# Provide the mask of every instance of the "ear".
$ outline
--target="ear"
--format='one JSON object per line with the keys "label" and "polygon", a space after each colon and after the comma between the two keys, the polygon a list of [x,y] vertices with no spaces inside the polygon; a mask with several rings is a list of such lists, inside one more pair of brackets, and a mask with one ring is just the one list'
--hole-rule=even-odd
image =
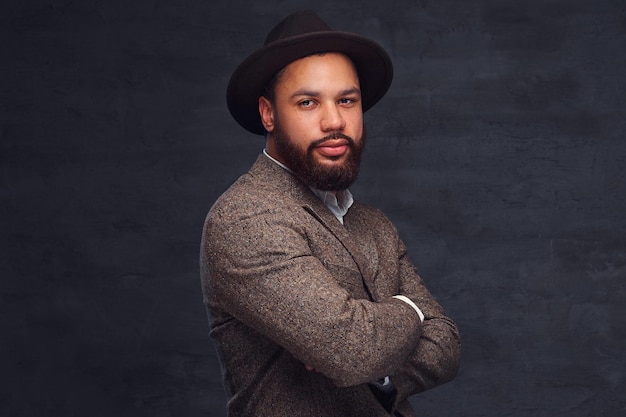
{"label": "ear", "polygon": [[266,131],[271,133],[274,129],[274,111],[271,102],[265,97],[261,96],[259,99],[258,106],[260,117],[263,125]]}

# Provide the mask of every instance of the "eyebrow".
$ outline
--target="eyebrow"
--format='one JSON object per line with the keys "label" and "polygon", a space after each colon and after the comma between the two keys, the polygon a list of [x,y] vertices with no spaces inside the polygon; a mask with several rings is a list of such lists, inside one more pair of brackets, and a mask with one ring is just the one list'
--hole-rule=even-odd
{"label": "eyebrow", "polygon": [[[321,93],[314,91],[305,89],[301,89],[293,93],[291,97],[294,98],[303,96],[314,97],[319,97]],[[353,87],[355,88],[350,88],[340,91],[338,95],[343,96],[354,94],[358,94],[360,97],[361,93],[359,88]]]}

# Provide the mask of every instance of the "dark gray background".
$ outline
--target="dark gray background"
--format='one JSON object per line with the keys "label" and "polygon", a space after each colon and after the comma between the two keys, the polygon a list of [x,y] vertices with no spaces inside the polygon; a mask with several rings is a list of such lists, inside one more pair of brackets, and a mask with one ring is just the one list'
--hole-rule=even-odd
{"label": "dark gray background", "polygon": [[396,223],[429,287],[459,324],[464,344],[462,367],[456,381],[413,398],[421,416],[626,416],[626,143],[626,2],[619,0],[325,1],[108,1],[32,0],[5,2],[0,7],[0,162],[0,250],[0,333],[1,416],[223,416],[225,398],[201,299],[198,271],[198,245],[204,215],[218,195],[252,163],[264,143],[235,124],[224,105],[225,86],[233,68],[260,44],[270,28],[289,12],[313,6],[333,27],[361,33],[380,41],[395,61],[396,77],[388,95],[366,115],[370,139],[361,177],[353,190],[357,197],[381,207]]}

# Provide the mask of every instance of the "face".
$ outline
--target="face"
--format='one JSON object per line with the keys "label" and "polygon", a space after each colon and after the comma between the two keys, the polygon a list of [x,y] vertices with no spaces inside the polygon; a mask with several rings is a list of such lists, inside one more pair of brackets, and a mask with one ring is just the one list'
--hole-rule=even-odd
{"label": "face", "polygon": [[306,184],[318,189],[334,191],[345,189],[356,179],[364,140],[363,121],[359,80],[352,62],[344,55],[335,52],[306,57],[293,62],[283,69],[276,82],[271,101],[263,96],[259,101],[259,109],[263,123],[268,133],[267,150],[270,155],[292,169]]}

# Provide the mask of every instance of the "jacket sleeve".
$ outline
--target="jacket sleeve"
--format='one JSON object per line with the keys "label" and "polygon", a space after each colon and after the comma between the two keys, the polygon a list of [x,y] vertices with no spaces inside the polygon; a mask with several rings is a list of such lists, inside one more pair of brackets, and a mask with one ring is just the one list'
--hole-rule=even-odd
{"label": "jacket sleeve", "polygon": [[411,299],[421,310],[425,316],[419,341],[416,347],[409,356],[404,365],[392,378],[398,390],[398,401],[402,401],[412,395],[452,380],[456,375],[460,364],[461,346],[459,332],[453,320],[446,316],[442,307],[438,304],[425,286],[408,257],[406,249],[402,241],[398,238],[399,262],[399,270],[401,285],[400,292]]}
{"label": "jacket sleeve", "polygon": [[303,219],[294,214],[260,207],[236,211],[230,210],[212,210],[205,225],[202,247],[203,280],[212,303],[246,325],[261,333],[283,347],[304,364],[310,365],[340,386],[352,386],[397,373],[401,365],[416,348],[420,334],[421,323],[414,311],[402,301],[389,297],[377,302],[352,298],[317,258],[313,256],[307,242],[306,229],[300,225]]}

